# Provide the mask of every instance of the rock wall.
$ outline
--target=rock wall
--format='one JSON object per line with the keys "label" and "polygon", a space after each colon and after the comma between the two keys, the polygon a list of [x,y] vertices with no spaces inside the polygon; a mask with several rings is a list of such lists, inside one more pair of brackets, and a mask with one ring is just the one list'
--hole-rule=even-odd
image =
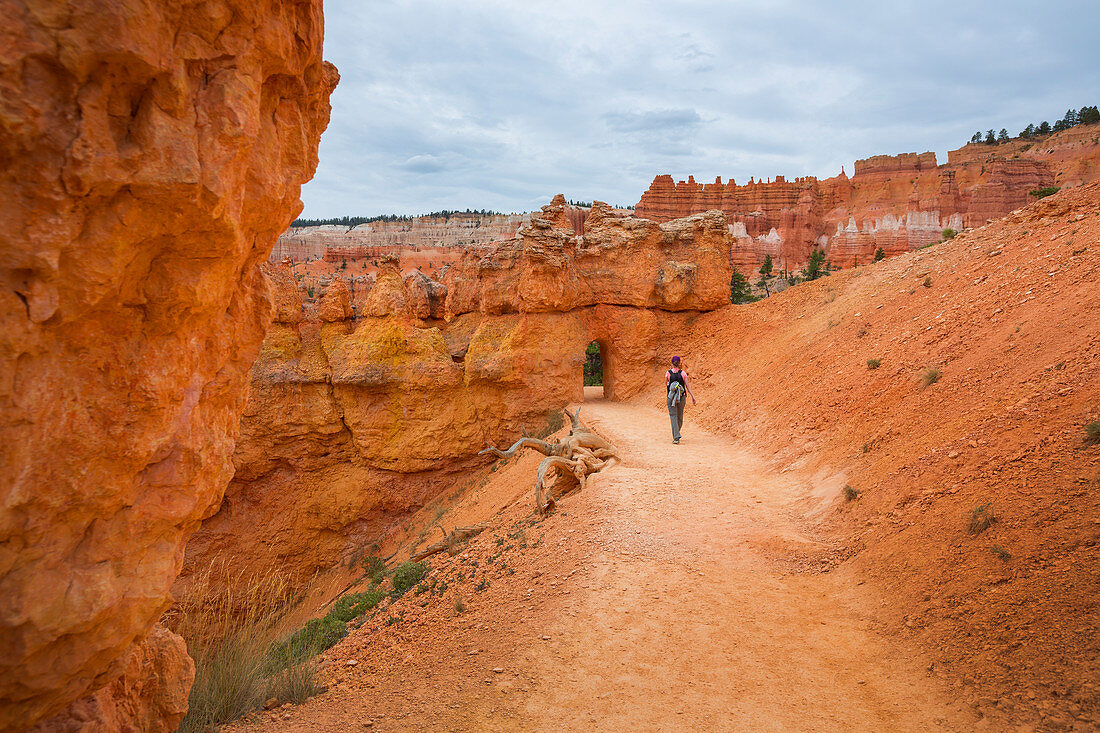
{"label": "rock wall", "polygon": [[378,221],[352,227],[329,225],[309,227],[293,227],[281,234],[271,253],[271,262],[279,262],[286,257],[294,261],[328,256],[332,258],[361,256],[364,251],[376,256],[404,249],[414,250],[418,248],[452,248],[489,243],[514,236],[526,217],[522,214],[504,215],[456,214],[450,217],[426,216],[403,221]]}
{"label": "rock wall", "polygon": [[480,255],[469,251],[439,282],[389,263],[369,289],[352,290],[338,278],[312,303],[304,301],[287,264],[271,268],[277,314],[252,372],[252,387],[234,459],[236,472],[219,511],[205,521],[188,546],[187,567],[202,568],[217,556],[245,569],[278,566],[302,577],[366,550],[400,522],[487,459],[475,456],[484,445],[510,443],[526,428],[534,432],[546,425],[547,413],[583,397],[582,370],[586,345],[595,339],[603,345],[606,395],[625,400],[659,376],[661,351],[697,314],[729,303],[728,227],[721,214],[711,213],[665,224],[628,217],[597,202],[578,237],[563,199],[556,199],[519,231],[518,239],[501,242]]}
{"label": "rock wall", "polygon": [[[317,143],[329,117],[328,97],[339,76],[321,60],[323,26],[320,1],[103,2],[72,0],[45,4],[0,2],[0,162],[0,277],[0,634],[0,731],[21,730],[118,678],[166,606],[189,533],[217,506],[233,471],[231,460],[249,372],[270,317],[267,285],[258,268],[279,234],[300,210],[299,189],[315,170]],[[168,690],[175,679],[186,689],[190,668],[178,655],[157,673],[158,684],[123,683],[116,693]]]}
{"label": "rock wall", "polygon": [[880,246],[890,256],[940,241],[943,228],[977,227],[1033,201],[1028,191],[1052,185],[1072,186],[1100,179],[1100,124],[1076,127],[1040,140],[1014,141],[1000,145],[968,145],[949,153],[949,163],[938,166],[933,152],[878,156],[856,161],[852,178],[845,174],[822,180],[811,177],[763,182],[751,179],[743,186],[732,181],[698,184],[693,177],[675,183],[670,175],[657,175],[635,208],[638,216],[661,222],[714,209],[726,213],[734,240],[730,254],[731,265],[744,272],[753,272],[769,253],[779,268],[796,269],[804,265],[814,247],[823,247],[830,262],[839,268],[870,262]]}

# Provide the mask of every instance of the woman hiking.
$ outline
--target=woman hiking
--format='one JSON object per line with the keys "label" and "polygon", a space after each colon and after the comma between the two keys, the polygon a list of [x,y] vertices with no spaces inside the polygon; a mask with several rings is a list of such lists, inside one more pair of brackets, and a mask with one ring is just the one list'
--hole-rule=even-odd
{"label": "woman hiking", "polygon": [[694,406],[696,401],[691,389],[688,373],[681,366],[681,360],[679,356],[672,356],[672,368],[666,372],[666,386],[667,396],[666,400],[670,417],[674,445],[678,444],[681,438],[680,431],[683,425],[686,397],[690,396]]}

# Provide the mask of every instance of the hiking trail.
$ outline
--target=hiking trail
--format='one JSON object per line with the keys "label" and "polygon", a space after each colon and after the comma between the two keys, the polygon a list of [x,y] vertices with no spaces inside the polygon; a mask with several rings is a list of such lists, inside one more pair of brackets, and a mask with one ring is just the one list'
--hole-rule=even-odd
{"label": "hiking trail", "polygon": [[843,567],[827,574],[815,570],[831,548],[812,534],[813,516],[833,507],[838,486],[825,489],[805,474],[769,470],[763,460],[726,438],[699,429],[688,406],[682,444],[673,446],[667,412],[654,406],[596,400],[584,403],[580,420],[617,446],[623,462],[591,477],[586,490],[563,499],[554,515],[527,530],[529,537],[541,532],[537,554],[470,602],[471,610],[434,626],[412,623],[410,631],[356,641],[355,634],[334,650],[335,681],[328,692],[303,704],[230,726],[240,730],[667,730],[674,729],[780,731],[887,730],[966,730],[975,725],[973,712],[953,703],[912,643],[875,618],[887,602]]}

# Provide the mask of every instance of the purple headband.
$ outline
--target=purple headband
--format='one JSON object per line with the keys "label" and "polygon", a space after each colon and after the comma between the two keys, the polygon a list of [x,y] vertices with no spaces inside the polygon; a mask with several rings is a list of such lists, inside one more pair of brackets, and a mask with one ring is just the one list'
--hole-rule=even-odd
{"label": "purple headband", "polygon": [[680,361],[680,357],[678,356],[673,356],[672,359],[672,363],[677,365]]}

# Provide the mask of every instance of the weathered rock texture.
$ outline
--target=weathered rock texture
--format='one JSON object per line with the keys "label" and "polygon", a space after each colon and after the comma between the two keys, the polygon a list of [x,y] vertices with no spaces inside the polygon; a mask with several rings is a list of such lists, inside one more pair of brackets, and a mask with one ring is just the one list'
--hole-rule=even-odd
{"label": "weathered rock texture", "polygon": [[188,547],[188,567],[202,568],[216,555],[245,568],[266,567],[273,561],[302,577],[363,551],[475,465],[485,464],[476,454],[488,444],[509,444],[525,428],[542,429],[548,411],[583,398],[582,371],[586,346],[595,339],[603,346],[605,392],[613,399],[628,398],[653,379],[659,347],[699,313],[728,304],[730,239],[724,216],[714,212],[664,224],[628,217],[596,203],[579,237],[560,197],[519,230],[519,238],[502,242],[484,253],[469,252],[437,282],[415,272],[401,273],[391,262],[369,288],[353,292],[338,279],[313,303],[303,302],[288,265],[272,268],[277,314],[252,373],[252,389],[234,462],[237,471],[218,513],[205,522]]}
{"label": "weathered rock texture", "polygon": [[77,701],[62,712],[35,725],[28,733],[116,733],[120,731],[174,731],[187,712],[189,691],[194,677],[194,666],[182,639],[158,624],[144,640],[130,649],[122,675],[108,685]]}
{"label": "weathered rock texture", "polygon": [[[0,656],[0,730],[20,730],[114,680],[134,661],[130,649],[147,634],[167,604],[188,535],[217,504],[233,471],[231,457],[251,366],[270,316],[266,282],[258,269],[276,238],[300,209],[299,188],[314,172],[318,138],[328,119],[328,98],[338,74],[321,60],[322,22],[320,1],[94,2],[0,2],[0,214],[5,222],[0,238]],[[190,666],[177,654],[151,686],[129,678],[110,694],[186,688]],[[146,710],[175,710],[173,701],[144,700]]]}
{"label": "weathered rock texture", "polygon": [[751,180],[740,187],[734,181],[699,184],[692,177],[676,184],[668,174],[656,177],[635,208],[638,216],[662,222],[717,208],[726,214],[735,240],[730,252],[731,264],[744,271],[753,271],[769,253],[779,268],[795,269],[805,264],[813,247],[823,247],[829,260],[838,268],[871,261],[878,247],[890,256],[940,241],[943,228],[976,227],[1033,201],[1030,190],[1053,185],[1077,185],[1100,178],[1100,125],[1079,126],[1039,141],[1013,142],[1002,145],[969,145],[949,153],[949,163],[939,166],[933,153],[878,156],[856,161],[852,178],[845,174],[822,180],[810,177],[787,181],[783,176],[768,182]]}

